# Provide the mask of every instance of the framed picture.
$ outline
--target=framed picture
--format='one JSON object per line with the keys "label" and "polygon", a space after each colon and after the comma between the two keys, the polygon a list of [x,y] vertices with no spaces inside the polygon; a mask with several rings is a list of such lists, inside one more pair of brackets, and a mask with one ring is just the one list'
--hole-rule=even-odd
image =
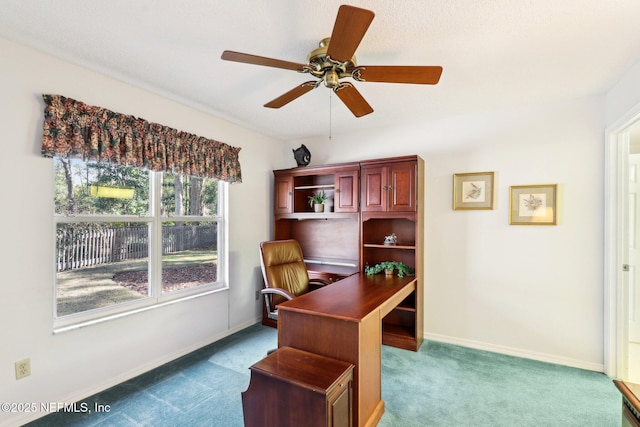
{"label": "framed picture", "polygon": [[481,210],[494,209],[494,203],[495,197],[494,184],[495,172],[479,172],[475,173],[468,173],[454,174],[453,181],[453,210]]}
{"label": "framed picture", "polygon": [[532,185],[510,186],[510,225],[556,225],[557,209],[556,205],[557,201],[557,184],[548,184],[544,185]]}

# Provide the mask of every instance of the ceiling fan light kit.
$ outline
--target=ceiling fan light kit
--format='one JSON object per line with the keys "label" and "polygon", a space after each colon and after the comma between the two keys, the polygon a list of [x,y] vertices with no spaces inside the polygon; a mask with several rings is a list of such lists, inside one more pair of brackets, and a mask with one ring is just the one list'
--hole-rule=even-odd
{"label": "ceiling fan light kit", "polygon": [[311,51],[308,55],[306,64],[298,63],[232,51],[224,51],[221,58],[225,60],[284,69],[310,74],[318,80],[305,82],[264,105],[269,108],[280,108],[317,87],[322,83],[328,88],[332,89],[341,100],[356,117],[361,117],[374,111],[352,83],[340,80],[348,77],[359,82],[374,82],[420,84],[437,84],[442,73],[442,66],[357,66],[355,52],[374,18],[374,12],[343,4],[339,9],[331,36],[320,41],[319,47]]}

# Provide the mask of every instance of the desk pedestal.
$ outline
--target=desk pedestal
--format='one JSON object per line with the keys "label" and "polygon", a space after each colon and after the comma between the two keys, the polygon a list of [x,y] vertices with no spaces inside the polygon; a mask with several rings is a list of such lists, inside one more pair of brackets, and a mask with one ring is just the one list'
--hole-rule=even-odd
{"label": "desk pedestal", "polygon": [[352,427],[352,376],[353,366],[348,363],[286,347],[282,347],[251,367],[251,378],[249,387],[242,395],[245,427]]}

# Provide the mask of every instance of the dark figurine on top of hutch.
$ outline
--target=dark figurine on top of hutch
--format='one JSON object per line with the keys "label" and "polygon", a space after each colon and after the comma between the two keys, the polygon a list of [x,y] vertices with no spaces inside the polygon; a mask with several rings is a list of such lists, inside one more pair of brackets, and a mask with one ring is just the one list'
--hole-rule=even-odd
{"label": "dark figurine on top of hutch", "polygon": [[294,157],[297,163],[297,166],[305,166],[309,165],[311,157],[311,153],[310,152],[304,144],[302,144],[298,149],[292,150],[294,154]]}

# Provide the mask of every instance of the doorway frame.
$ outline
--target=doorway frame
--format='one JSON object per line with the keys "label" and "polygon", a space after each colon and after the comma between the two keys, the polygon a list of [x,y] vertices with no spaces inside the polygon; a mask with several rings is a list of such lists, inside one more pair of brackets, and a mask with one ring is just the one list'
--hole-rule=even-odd
{"label": "doorway frame", "polygon": [[605,206],[604,219],[604,349],[604,372],[611,378],[627,379],[628,375],[628,275],[623,269],[623,265],[628,263],[629,244],[628,233],[629,205],[628,207],[629,177],[628,159],[629,153],[629,132],[631,127],[640,122],[640,103],[605,129],[605,173],[604,202]]}

